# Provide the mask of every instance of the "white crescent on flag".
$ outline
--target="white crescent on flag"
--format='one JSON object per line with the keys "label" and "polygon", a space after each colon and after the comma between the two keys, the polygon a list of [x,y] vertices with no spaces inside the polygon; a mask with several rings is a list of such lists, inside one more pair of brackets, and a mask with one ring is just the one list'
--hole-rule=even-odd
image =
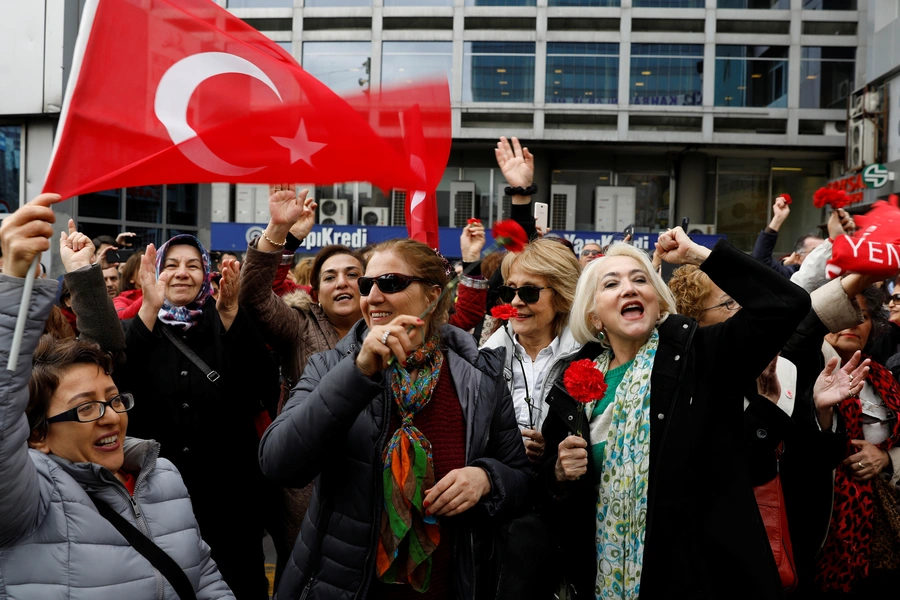
{"label": "white crescent on flag", "polygon": [[156,116],[165,127],[171,139],[188,159],[207,171],[228,176],[244,176],[260,171],[263,167],[249,168],[231,164],[219,157],[209,149],[187,122],[188,105],[195,89],[205,80],[218,74],[243,74],[256,79],[268,86],[283,103],[281,95],[273,82],[258,66],[247,60],[232,54],[220,52],[205,52],[186,57],[173,64],[160,79],[155,96],[154,109]]}

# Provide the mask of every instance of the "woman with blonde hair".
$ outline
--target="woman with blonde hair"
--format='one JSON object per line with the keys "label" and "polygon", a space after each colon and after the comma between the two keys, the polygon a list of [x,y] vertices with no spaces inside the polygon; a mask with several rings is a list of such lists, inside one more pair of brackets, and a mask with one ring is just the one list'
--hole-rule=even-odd
{"label": "woman with blonde hair", "polygon": [[693,243],[679,227],[659,236],[657,251],[667,263],[696,265],[744,307],[732,318],[714,327],[698,328],[695,321],[677,314],[675,299],[644,253],[626,244],[613,244],[606,256],[591,261],[579,281],[569,323],[575,341],[586,345],[572,360],[590,359],[606,379],[607,391],[586,405],[572,400],[560,383],[551,389],[553,410],[542,427],[547,446],[539,473],[548,521],[555,527],[564,579],[580,596],[650,600],[670,597],[759,599],[781,597],[780,582],[751,490],[746,465],[741,464],[743,393],[733,382],[755,378],[771,361],[809,310],[809,295],[775,272],[720,240],[713,251]]}
{"label": "woman with blonde hair", "polygon": [[518,422],[525,438],[526,453],[532,462],[538,462],[544,449],[544,441],[540,429],[547,412],[544,399],[549,388],[548,382],[559,378],[567,359],[581,349],[567,328],[569,316],[581,267],[572,252],[564,246],[551,240],[539,239],[528,244],[521,253],[508,253],[500,266],[505,285],[499,288],[500,301],[513,305],[518,313],[491,336],[484,348],[506,348],[504,375],[512,394]]}

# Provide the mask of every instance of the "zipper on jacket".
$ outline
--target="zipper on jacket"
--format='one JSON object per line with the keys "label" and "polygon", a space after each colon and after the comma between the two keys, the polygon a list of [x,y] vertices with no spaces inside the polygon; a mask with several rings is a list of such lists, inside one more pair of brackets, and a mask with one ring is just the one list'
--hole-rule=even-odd
{"label": "zipper on jacket", "polygon": [[356,599],[365,598],[368,590],[370,578],[368,574],[373,550],[377,544],[377,539],[380,522],[379,511],[382,507],[383,498],[383,490],[379,493],[383,479],[383,462],[382,457],[387,431],[390,425],[390,409],[391,405],[390,398],[387,398],[387,392],[383,392],[382,396],[384,400],[383,417],[383,424],[375,446],[375,459],[373,463],[374,494],[372,532],[363,568],[363,575],[362,584],[355,597]]}
{"label": "zipper on jacket", "polygon": [[476,582],[476,574],[477,570],[475,566],[476,564],[475,560],[474,545],[474,532],[471,526],[469,526],[470,550],[472,569],[472,600],[476,600],[477,596],[476,591],[477,587]]}
{"label": "zipper on jacket", "polygon": [[[137,501],[127,491],[121,483],[116,480],[119,485],[116,488],[118,493],[125,496],[126,500],[130,503],[135,519],[138,528],[142,534],[152,541],[153,539],[149,532],[149,530],[143,520],[143,514]],[[165,596],[164,594],[165,588],[162,575],[156,567],[151,564],[154,575],[157,585],[157,596],[159,600],[164,600]],[[141,481],[144,476],[144,470],[137,480]],[[135,487],[135,491],[137,488],[137,481]]]}

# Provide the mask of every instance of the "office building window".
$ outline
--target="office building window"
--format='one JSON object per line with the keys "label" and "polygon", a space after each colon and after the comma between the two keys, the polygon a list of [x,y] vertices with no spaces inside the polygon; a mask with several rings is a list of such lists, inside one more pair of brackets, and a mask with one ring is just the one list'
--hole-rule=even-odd
{"label": "office building window", "polygon": [[303,43],[302,65],[304,69],[337,93],[344,93],[365,90],[369,89],[369,77],[371,50],[371,42],[307,42]]}
{"label": "office building window", "polygon": [[287,41],[289,42],[276,42],[276,44],[282,48],[287,53],[292,55],[292,42]]}
{"label": "office building window", "polygon": [[554,7],[558,6],[565,7],[620,7],[620,0],[549,0],[549,6]]}
{"label": "office building window", "polygon": [[384,0],[384,6],[453,6],[453,0]]}
{"label": "office building window", "polygon": [[639,8],[705,8],[705,0],[633,0],[632,6]]}
{"label": "office building window", "polygon": [[545,101],[549,103],[572,103],[613,104],[617,103],[618,82],[618,43],[547,43],[547,59]]}
{"label": "office building window", "polygon": [[452,85],[452,42],[386,42],[382,43],[382,84],[410,84],[431,78],[444,77]]}
{"label": "office building window", "polygon": [[469,6],[536,6],[536,0],[466,0],[466,5]]}
{"label": "office building window", "polygon": [[372,6],[372,0],[305,0],[304,5],[306,7],[340,7],[363,6]]}
{"label": "office building window", "polygon": [[636,43],[631,46],[632,51],[630,81],[631,104],[666,105],[674,105],[685,106],[702,104],[702,84],[703,46],[684,44],[646,44]]}
{"label": "office building window", "polygon": [[292,8],[294,5],[294,0],[227,0],[226,6],[230,9],[237,8],[282,8],[287,7]]}
{"label": "office building window", "polygon": [[718,0],[717,4],[717,8],[743,9],[765,9],[786,10],[790,9],[790,0]]}
{"label": "office building window", "polygon": [[716,49],[715,86],[715,106],[783,108],[787,106],[788,70],[788,49],[784,47],[760,46],[730,46],[718,45]]}
{"label": "office building window", "polygon": [[801,108],[825,108],[846,109],[847,97],[853,89],[855,65],[855,48],[833,47],[802,47],[801,52],[800,103]]}
{"label": "office building window", "polygon": [[803,0],[802,7],[805,10],[857,10],[857,0]]}
{"label": "office building window", "polygon": [[534,102],[535,43],[530,42],[464,42],[464,80],[463,101],[468,102]]}
{"label": "office building window", "polygon": [[124,231],[130,231],[138,234],[134,244],[137,248],[152,243],[158,246],[179,232],[198,236],[198,215],[199,189],[197,184],[182,184],[180,185],[146,186],[134,188],[107,190],[77,197],[74,208],[80,231],[92,238],[101,235],[115,236]]}
{"label": "office building window", "polygon": [[0,125],[0,214],[14,212],[19,206],[21,201],[20,194],[20,183],[21,147],[22,129],[20,125]]}

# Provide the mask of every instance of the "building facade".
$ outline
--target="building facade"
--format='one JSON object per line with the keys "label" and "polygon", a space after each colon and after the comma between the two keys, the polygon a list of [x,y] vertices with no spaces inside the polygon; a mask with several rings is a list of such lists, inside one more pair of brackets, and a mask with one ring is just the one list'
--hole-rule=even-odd
{"label": "building facade", "polygon": [[[689,218],[693,228],[724,234],[746,251],[770,217],[772,197],[789,192],[795,201],[777,249],[787,252],[795,239],[823,222],[824,214],[812,206],[811,193],[844,170],[849,97],[867,81],[868,46],[885,6],[870,10],[873,0],[215,0],[288,50],[306,70],[340,93],[359,93],[377,85],[401,84],[427,77],[446,77],[451,89],[453,137],[451,156],[437,195],[441,227],[459,226],[473,215],[490,222],[509,213],[504,180],[492,152],[498,136],[517,136],[536,156],[537,199],[550,203],[550,228],[565,231],[616,231],[633,222],[637,232],[656,232]],[[34,20],[34,39],[40,38],[42,68],[8,66],[9,57],[0,59],[0,80],[28,78],[41,90],[29,107],[13,106],[0,94],[0,199],[10,210],[36,193],[44,176],[82,1],[45,0],[13,8],[16,19],[0,18],[0,30],[24,42],[17,19]],[[194,186],[163,186],[103,192],[60,205],[91,235],[138,228],[145,242],[160,242],[177,231],[195,232],[216,249],[215,223],[264,224],[267,219],[264,188],[215,184]],[[321,222],[363,226],[402,225],[405,193],[352,182],[316,188]],[[900,63],[900,53],[881,52],[882,78]]]}

